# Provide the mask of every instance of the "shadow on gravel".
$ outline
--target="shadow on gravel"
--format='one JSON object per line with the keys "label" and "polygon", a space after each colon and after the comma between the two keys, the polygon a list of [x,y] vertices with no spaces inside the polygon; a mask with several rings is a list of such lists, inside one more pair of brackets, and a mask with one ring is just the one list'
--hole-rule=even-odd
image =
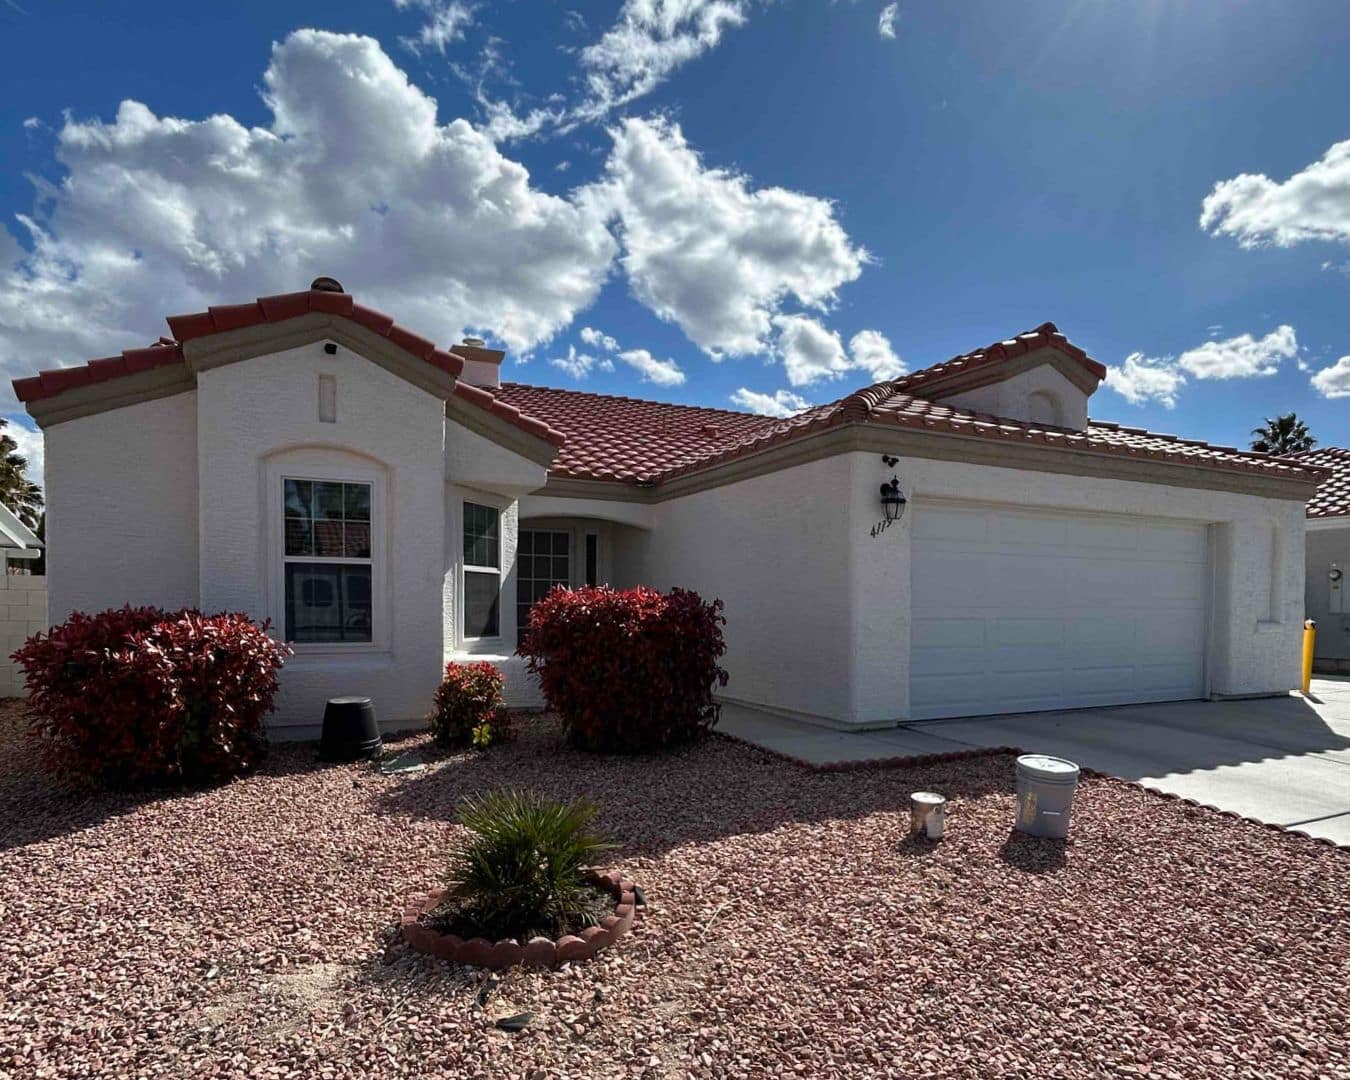
{"label": "shadow on gravel", "polygon": [[[0,699],[0,853],[76,833],[138,810],[152,803],[163,803],[196,795],[217,785],[176,787],[166,786],[132,790],[106,787],[92,781],[78,781],[60,777],[42,758],[37,740],[29,734],[24,704],[21,699]],[[335,767],[317,760],[317,744],[273,744],[254,775],[282,777],[309,773]]]}
{"label": "shadow on gravel", "polygon": [[991,779],[987,758],[831,773],[792,768],[785,784],[783,760],[740,742],[715,737],[661,756],[633,757],[587,753],[570,748],[550,718],[522,721],[517,740],[508,746],[438,758],[427,751],[428,769],[423,773],[389,779],[374,803],[372,812],[420,820],[455,821],[457,803],[466,795],[504,787],[531,789],[562,800],[585,796],[599,805],[599,823],[629,856],[662,853],[676,846],[769,831],[787,823],[815,823],[862,818],[878,812],[908,812],[909,794],[916,790],[934,790],[946,795],[957,809],[961,800],[1013,792],[1012,760]]}
{"label": "shadow on gravel", "polygon": [[1013,828],[999,850],[999,857],[1012,867],[1034,874],[1050,874],[1062,869],[1067,865],[1067,851],[1068,841],[1060,839],[1040,838],[1029,836]]}

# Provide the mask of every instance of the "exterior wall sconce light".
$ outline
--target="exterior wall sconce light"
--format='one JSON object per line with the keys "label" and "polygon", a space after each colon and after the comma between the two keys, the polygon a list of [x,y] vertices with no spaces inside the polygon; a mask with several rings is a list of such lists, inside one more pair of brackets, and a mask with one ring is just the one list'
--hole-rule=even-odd
{"label": "exterior wall sconce light", "polygon": [[[880,499],[884,515],[883,519],[871,528],[871,536],[876,537],[901,519],[908,501],[901,490],[898,477],[893,475],[891,481],[880,484]],[[898,463],[899,458],[889,455],[883,455],[882,460],[887,467],[894,468]]]}

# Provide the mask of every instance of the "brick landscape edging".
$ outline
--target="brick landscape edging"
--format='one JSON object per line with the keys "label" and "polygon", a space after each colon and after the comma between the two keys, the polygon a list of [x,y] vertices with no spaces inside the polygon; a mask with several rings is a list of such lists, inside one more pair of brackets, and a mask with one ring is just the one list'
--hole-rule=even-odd
{"label": "brick landscape edging", "polygon": [[[969,750],[933,754],[815,763],[721,733],[716,733],[724,738],[743,743],[761,752],[815,772],[834,773],[904,767],[915,767],[987,756],[1011,755],[1018,756],[1029,752],[1017,747],[976,748]],[[1311,842],[1350,852],[1350,844],[1342,844],[1327,837],[1313,836],[1305,831],[1263,821],[1212,805],[1089,768],[1080,766],[1080,775],[1085,778],[1107,780],[1148,793],[1156,797],[1213,813],[1234,820],[1241,821],[1286,835],[1295,835]]]}
{"label": "brick landscape edging", "polygon": [[585,871],[585,880],[609,893],[617,901],[613,913],[602,918],[598,925],[587,927],[578,935],[565,935],[555,940],[536,936],[523,945],[512,939],[504,939],[494,943],[482,938],[463,939],[455,935],[442,933],[421,923],[421,917],[438,907],[446,897],[447,889],[440,888],[415,896],[404,909],[400,919],[400,935],[414,950],[459,964],[501,970],[519,965],[548,968],[567,962],[590,960],[597,952],[614,944],[632,928],[636,912],[636,886],[614,870],[606,873]]}

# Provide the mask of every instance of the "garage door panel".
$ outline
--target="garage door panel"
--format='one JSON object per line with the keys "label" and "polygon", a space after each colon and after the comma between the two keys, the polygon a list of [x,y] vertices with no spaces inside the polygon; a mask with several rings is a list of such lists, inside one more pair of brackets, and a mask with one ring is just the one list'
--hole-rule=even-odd
{"label": "garage door panel", "polygon": [[912,572],[911,707],[915,719],[1203,697],[1209,580],[1207,529],[1202,525],[989,507],[915,506]]}
{"label": "garage door panel", "polygon": [[1118,657],[1122,650],[1132,650],[1136,641],[1136,620],[1128,618],[1097,616],[1071,618],[1067,620],[1068,638],[1072,648],[1078,650],[1084,659],[1096,655]]}
{"label": "garage door panel", "polygon": [[925,573],[912,579],[912,608],[943,616],[951,612],[980,611],[984,608],[984,597],[988,590],[986,568],[982,562],[949,550],[934,550]]}
{"label": "garage door panel", "polygon": [[978,599],[978,610],[986,612],[1021,612],[1062,611],[1068,595],[1068,584],[1060,570],[1063,561],[1050,555],[1033,555],[1009,556],[1005,554],[991,554],[986,557],[987,586]]}
{"label": "garage door panel", "polygon": [[[982,677],[939,675],[923,675],[911,681],[911,705],[918,715],[934,709],[956,708],[969,710],[977,709],[988,696]],[[967,711],[964,715],[973,715]]]}
{"label": "garage door panel", "polygon": [[1192,563],[1206,563],[1208,559],[1208,540],[1204,530],[1192,527],[1161,523],[1150,524],[1146,523],[1139,526],[1140,550],[1155,557],[1170,556],[1169,561],[1180,559]]}
{"label": "garage door panel", "polygon": [[1138,550],[1137,529],[1132,525],[1123,525],[1113,522],[1090,519],[1070,519],[1066,528],[1066,542],[1070,548],[1083,551],[1112,552],[1125,552]]}
{"label": "garage door panel", "polygon": [[982,650],[985,643],[986,620],[979,618],[936,618],[916,620],[911,629],[912,648],[938,648],[971,647]]}
{"label": "garage door panel", "polygon": [[[1105,558],[1081,558],[1064,559],[1060,568],[1063,582],[1061,596],[1079,610],[1099,608],[1109,604],[1114,610],[1122,597],[1139,586],[1138,564],[1109,561]],[[1062,612],[1065,608],[1062,604],[1056,609]]]}
{"label": "garage door panel", "polygon": [[983,648],[965,648],[953,647],[947,648],[923,650],[924,671],[929,674],[943,676],[959,675],[982,677],[988,666],[988,651]]}
{"label": "garage door panel", "polygon": [[1050,618],[1012,618],[994,620],[993,625],[992,644],[1004,648],[1010,647],[1021,648],[1058,647],[1064,643],[1065,628],[1062,620]]}
{"label": "garage door panel", "polygon": [[1022,547],[1036,554],[1049,549],[1057,549],[1065,546],[1067,535],[1067,524],[1061,519],[1013,513],[993,513],[991,517],[990,539],[996,548],[1015,550]]}
{"label": "garage door panel", "polygon": [[1136,684],[1137,670],[1134,665],[1095,668],[1081,667],[1070,672],[1066,679],[1066,687],[1075,695],[1107,695],[1113,697],[1131,692]]}
{"label": "garage door panel", "polygon": [[1199,693],[1192,678],[1192,668],[1187,663],[1152,663],[1139,664],[1139,684],[1142,689],[1152,692],[1168,691],[1185,691],[1193,696]]}
{"label": "garage door panel", "polygon": [[983,543],[987,538],[989,526],[988,513],[978,510],[934,507],[924,514],[923,519],[914,523],[915,539],[929,539],[963,543]]}

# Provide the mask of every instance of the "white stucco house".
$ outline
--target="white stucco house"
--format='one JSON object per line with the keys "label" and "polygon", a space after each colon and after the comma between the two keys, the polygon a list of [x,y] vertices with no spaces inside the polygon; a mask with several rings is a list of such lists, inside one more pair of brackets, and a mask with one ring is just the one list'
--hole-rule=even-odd
{"label": "white stucco house", "polygon": [[[784,419],[498,381],[502,354],[474,340],[442,350],[321,278],[309,290],[167,319],[171,335],[148,347],[15,381],[16,392],[45,434],[51,619],[128,602],[248,611],[293,643],[274,727],[312,732],[330,695],[368,693],[389,728],[419,721],[448,658],[485,658],[507,669],[512,700],[529,704],[535,691],[512,649],[531,602],[555,583],[682,585],[726,602],[730,700],[836,727],[880,727],[905,719],[1283,692],[1297,684],[1304,597],[1305,506],[1326,471],[1319,467],[1088,420],[1088,404],[1105,371],[1050,324]],[[908,502],[903,518],[873,535],[884,514],[879,489],[895,476]]]}
{"label": "white stucco house", "polygon": [[1324,673],[1350,673],[1350,448],[1327,447],[1295,455],[1297,461],[1322,466],[1330,471],[1307,506],[1306,579],[1306,613],[1317,622],[1315,670]]}

